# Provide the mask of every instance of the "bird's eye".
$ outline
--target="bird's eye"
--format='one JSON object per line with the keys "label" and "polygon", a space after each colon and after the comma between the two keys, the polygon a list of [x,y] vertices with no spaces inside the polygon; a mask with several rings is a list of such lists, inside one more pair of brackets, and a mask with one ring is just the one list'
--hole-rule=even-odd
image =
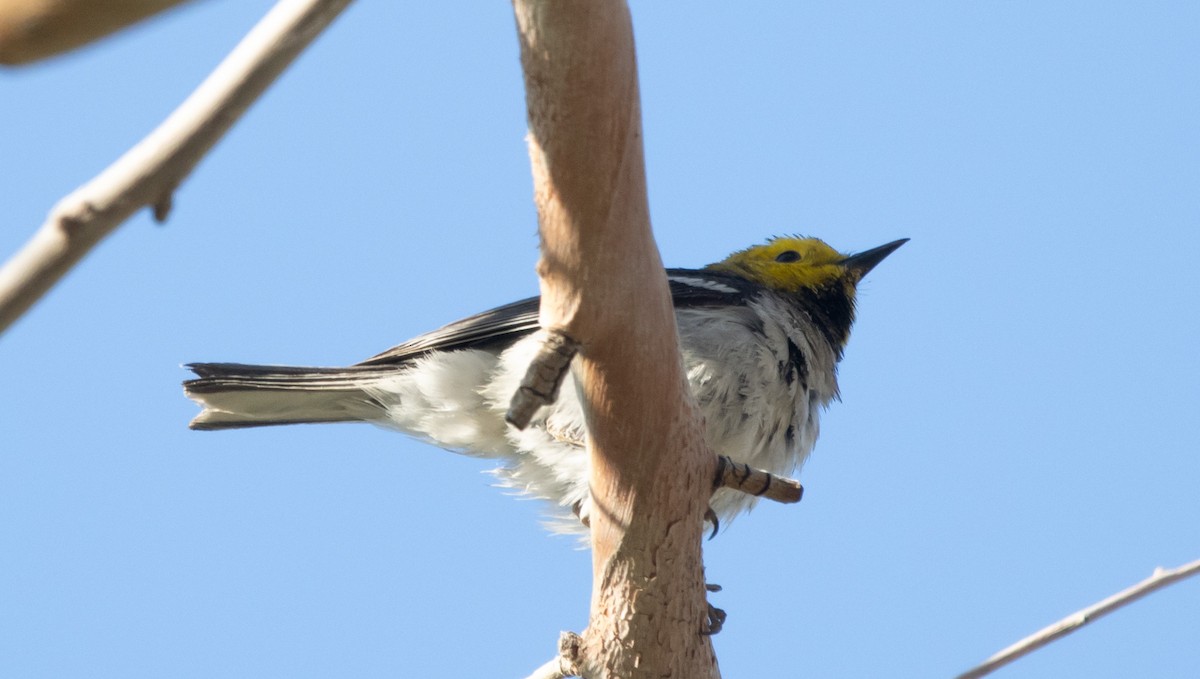
{"label": "bird's eye", "polygon": [[788,263],[795,262],[801,259],[800,254],[796,251],[792,250],[788,250],[781,253],[775,258],[777,262],[784,263]]}

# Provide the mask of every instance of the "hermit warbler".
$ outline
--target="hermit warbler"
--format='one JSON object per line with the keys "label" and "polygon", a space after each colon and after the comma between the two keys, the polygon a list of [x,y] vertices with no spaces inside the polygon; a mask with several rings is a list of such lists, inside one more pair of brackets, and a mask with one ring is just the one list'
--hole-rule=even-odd
{"label": "hermit warbler", "polygon": [[[552,529],[582,528],[568,513],[589,503],[585,421],[575,388],[562,388],[555,403],[539,410],[524,431],[505,424],[505,412],[538,347],[538,298],[531,298],[478,314],[415,338],[353,366],[337,368],[263,366],[228,363],[195,363],[187,366],[199,377],[183,383],[186,395],[204,407],[190,425],[193,429],[210,430],[299,423],[362,421],[393,428],[453,451],[503,461],[497,473],[502,485],[555,503],[559,510]],[[702,269],[667,269],[685,367],[692,392],[703,416],[708,445],[718,454],[775,474],[790,475],[805,461],[818,437],[820,411],[839,393],[835,374],[854,319],[856,285],[868,271],[908,240],[902,239],[847,257],[816,238],[782,237],[741,251]],[[756,498],[724,489],[713,496],[711,506],[720,519],[728,519],[752,506]]]}

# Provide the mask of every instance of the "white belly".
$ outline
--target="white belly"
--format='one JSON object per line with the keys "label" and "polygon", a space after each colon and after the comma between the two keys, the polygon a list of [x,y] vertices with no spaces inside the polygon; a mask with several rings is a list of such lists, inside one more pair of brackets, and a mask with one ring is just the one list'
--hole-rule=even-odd
{"label": "white belly", "polygon": [[[370,393],[386,406],[386,416],[376,422],[464,454],[504,459],[505,465],[496,471],[501,485],[554,502],[560,508],[550,526],[555,530],[576,531],[582,528],[569,509],[588,500],[588,470],[582,412],[577,391],[565,383],[555,404],[539,411],[529,427],[521,432],[503,422],[509,401],[539,344],[533,335],[518,342],[500,355],[476,349],[433,355],[418,361],[412,368],[380,382]],[[685,311],[678,316],[687,376],[704,419],[708,444],[718,454],[778,474],[791,475],[808,455],[817,437],[819,411],[836,392],[830,361],[827,375],[800,375],[792,365],[787,335],[771,324],[752,332],[748,310],[720,319]],[[721,490],[714,497],[711,505],[723,521],[754,505],[753,496]],[[805,345],[809,373],[814,358]]]}

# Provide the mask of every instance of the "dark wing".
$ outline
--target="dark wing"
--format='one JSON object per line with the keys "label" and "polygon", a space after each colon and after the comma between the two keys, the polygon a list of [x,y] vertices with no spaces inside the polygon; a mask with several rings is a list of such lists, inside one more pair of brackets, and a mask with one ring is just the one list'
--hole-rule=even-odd
{"label": "dark wing", "polygon": [[[539,297],[533,297],[471,316],[415,338],[359,363],[360,366],[381,365],[402,363],[431,352],[464,349],[504,348],[539,328]],[[677,269],[668,269],[667,273],[674,304],[677,309],[743,303],[757,288],[741,278],[708,271]]]}
{"label": "dark wing", "polygon": [[675,309],[744,304],[760,287],[736,276],[707,270],[679,269],[666,270]]}
{"label": "dark wing", "polygon": [[503,347],[538,329],[539,297],[533,297],[477,314],[416,337],[362,362],[357,365],[376,365],[401,363],[431,352],[473,348]]}

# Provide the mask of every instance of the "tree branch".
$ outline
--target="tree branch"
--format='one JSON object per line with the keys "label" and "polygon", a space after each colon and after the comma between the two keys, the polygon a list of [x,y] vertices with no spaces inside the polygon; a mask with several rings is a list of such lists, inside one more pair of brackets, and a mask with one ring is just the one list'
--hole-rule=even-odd
{"label": "tree branch", "polygon": [[580,344],[573,367],[587,422],[590,469],[593,590],[590,621],[582,636],[580,675],[589,679],[676,676],[700,679],[720,676],[709,638],[700,633],[707,614],[700,547],[704,516],[716,471],[716,457],[705,445],[680,358],[672,303],[664,272],[650,228],[641,137],[640,109],[631,18],[624,0],[597,0],[581,3],[547,0],[514,0],[527,96],[530,147],[542,254],[538,267],[542,291],[540,320],[544,329],[562,332]]}
{"label": "tree branch", "polygon": [[0,64],[15,65],[28,63],[49,57],[81,46],[181,3],[186,0],[123,0],[119,2],[88,0],[4,0],[0,5]]}
{"label": "tree branch", "polygon": [[975,679],[982,677],[1007,664],[1077,630],[1087,624],[1166,586],[1200,573],[1200,559],[1174,569],[1166,570],[1160,567],[1156,569],[1152,576],[1129,588],[1113,595],[1096,604],[1081,610],[1031,635],[1004,649],[974,668],[959,675],[956,679]]}
{"label": "tree branch", "polygon": [[165,220],[173,192],[193,168],[289,64],[352,0],[280,0],[213,72],[159,127],[96,177],[61,200],[29,242],[0,269],[0,332],[4,331],[89,252],[91,248],[142,207],[154,206],[156,219]]}

